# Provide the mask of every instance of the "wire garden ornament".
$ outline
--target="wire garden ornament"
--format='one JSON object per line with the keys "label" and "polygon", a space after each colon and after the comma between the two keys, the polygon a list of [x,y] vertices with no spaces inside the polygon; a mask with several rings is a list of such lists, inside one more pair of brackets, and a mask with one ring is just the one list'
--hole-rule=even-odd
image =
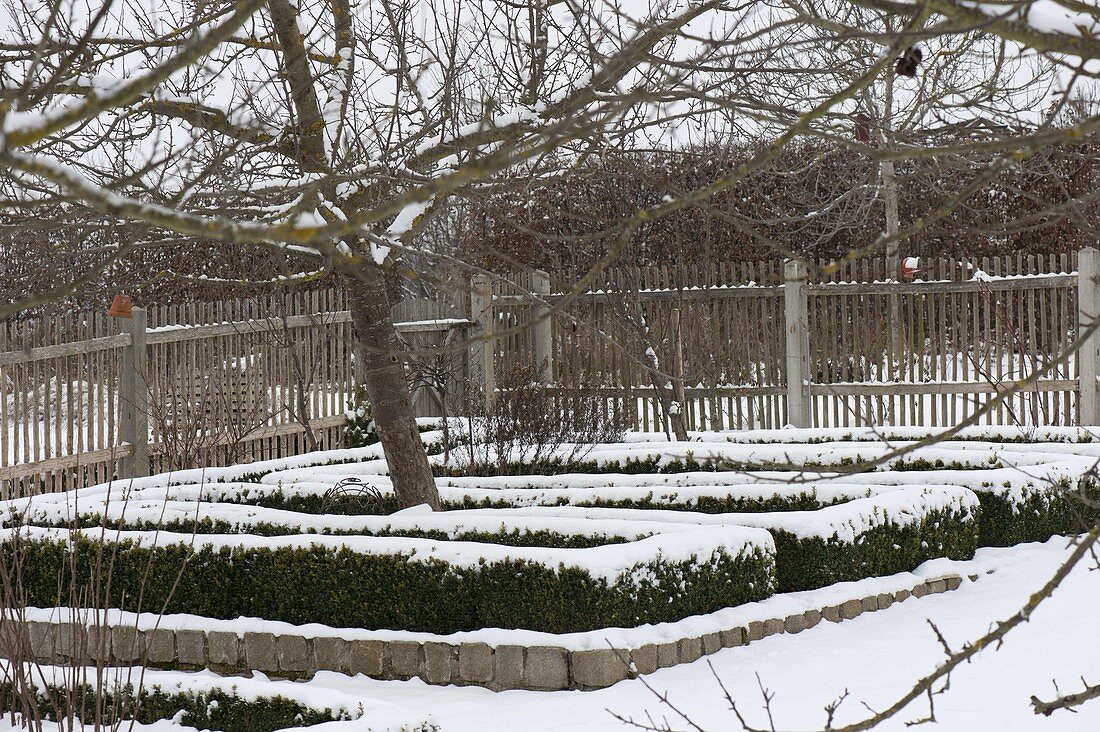
{"label": "wire garden ornament", "polygon": [[352,515],[385,515],[389,513],[382,492],[376,486],[364,483],[360,478],[352,476],[344,478],[339,481],[323,495],[321,505],[322,513]]}

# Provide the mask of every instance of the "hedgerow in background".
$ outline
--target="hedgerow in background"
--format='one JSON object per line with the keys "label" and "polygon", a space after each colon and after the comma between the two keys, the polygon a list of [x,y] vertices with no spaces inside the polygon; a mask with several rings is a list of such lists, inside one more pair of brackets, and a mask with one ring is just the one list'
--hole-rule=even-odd
{"label": "hedgerow in background", "polygon": [[[702,206],[691,206],[645,221],[631,236],[631,246],[618,263],[643,267],[695,262],[704,264],[778,259],[770,241],[787,241],[796,253],[812,258],[841,258],[881,234],[881,211],[872,206],[833,205],[846,192],[857,190],[876,174],[876,162],[851,146],[814,140],[793,143],[728,190],[718,192]],[[632,216],[639,208],[657,204],[666,196],[704,187],[753,156],[755,141],[739,145],[701,146],[673,151],[613,151],[586,159],[573,173],[534,189],[523,186],[506,187],[477,202],[460,244],[469,260],[495,271],[514,268],[515,263],[577,277],[602,259],[618,234],[608,223]],[[960,196],[960,204],[950,216],[921,228],[906,241],[905,253],[925,257],[977,257],[1072,252],[1094,243],[1100,213],[1093,206],[1077,215],[1046,215],[1036,227],[1020,227],[993,238],[989,230],[1003,231],[1005,222],[1063,205],[1096,183],[1095,166],[1081,162],[1098,156],[1097,142],[1087,140],[1046,147],[978,190],[969,189],[974,171],[988,165],[995,153],[967,152],[946,169],[942,160],[909,160],[899,195],[901,221],[917,221],[947,197]],[[723,225],[730,216],[756,223],[756,236],[744,227]],[[806,210],[821,214],[805,217]]]}

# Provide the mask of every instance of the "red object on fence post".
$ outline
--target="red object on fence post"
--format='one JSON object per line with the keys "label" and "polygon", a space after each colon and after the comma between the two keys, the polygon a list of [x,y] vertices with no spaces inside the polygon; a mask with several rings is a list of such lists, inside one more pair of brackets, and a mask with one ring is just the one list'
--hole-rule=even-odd
{"label": "red object on fence post", "polygon": [[921,267],[919,257],[911,257],[902,258],[898,264],[898,276],[899,280],[904,279],[913,280],[917,274],[929,271],[927,267]]}
{"label": "red object on fence post", "polygon": [[133,317],[132,306],[132,299],[129,295],[116,294],[108,311],[108,316],[128,319]]}

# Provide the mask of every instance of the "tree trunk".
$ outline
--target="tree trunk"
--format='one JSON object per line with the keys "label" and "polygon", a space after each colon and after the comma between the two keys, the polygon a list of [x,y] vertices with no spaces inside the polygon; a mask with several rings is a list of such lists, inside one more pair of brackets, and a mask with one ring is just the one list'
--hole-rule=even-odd
{"label": "tree trunk", "polygon": [[[891,158],[881,162],[882,185],[885,207],[886,233],[889,238],[886,251],[886,275],[889,280],[898,278],[899,256],[899,243],[895,238],[899,231],[899,215],[898,192],[895,165]],[[901,379],[902,353],[902,341],[899,298],[896,294],[889,298],[890,342],[892,357],[890,379]],[[886,76],[882,128],[882,149],[888,151],[892,149],[894,138],[893,120],[894,90],[894,76],[892,70],[888,70]],[[897,424],[893,414],[891,414],[892,423]]]}
{"label": "tree trunk", "polygon": [[378,267],[367,264],[354,276],[346,276],[354,334],[365,362],[362,372],[378,435],[383,448],[399,506],[404,508],[427,503],[434,510],[440,510],[439,497],[416,421],[404,367],[404,348],[400,341],[390,313],[390,305],[382,272]]}
{"label": "tree trunk", "polygon": [[[649,368],[651,382],[656,393],[662,411],[667,419],[667,423],[676,441],[684,442],[689,440],[683,413],[684,405],[676,401],[673,396],[674,386],[669,383],[661,383],[661,378],[668,379],[661,374]],[[669,432],[666,428],[666,437]]]}

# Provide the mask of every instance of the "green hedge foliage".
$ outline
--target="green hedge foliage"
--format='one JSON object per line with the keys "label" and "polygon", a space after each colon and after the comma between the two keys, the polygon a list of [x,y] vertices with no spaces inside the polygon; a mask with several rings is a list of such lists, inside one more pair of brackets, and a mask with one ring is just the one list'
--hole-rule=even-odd
{"label": "green hedge foliage", "polygon": [[[792,496],[749,497],[730,495],[701,496],[693,501],[669,502],[654,499],[653,494],[637,499],[601,499],[597,497],[590,501],[571,503],[561,500],[551,505],[572,505],[601,508],[654,509],[692,511],[711,514],[744,512],[748,513],[782,511],[810,511],[845,502],[844,500],[822,501],[809,491]],[[247,491],[220,499],[219,502],[250,505],[310,514],[323,514],[322,497],[318,494],[299,494],[277,491],[251,497]],[[491,508],[510,508],[515,506],[506,500],[474,499],[470,497],[457,501],[442,497],[443,511]],[[384,509],[391,513],[399,509],[393,496],[384,496]],[[332,513],[342,513],[338,508]]]}
{"label": "green hedge foliage", "polygon": [[[248,700],[226,691],[214,690],[203,692],[167,692],[156,686],[142,691],[135,699],[132,685],[102,690],[86,685],[68,689],[51,686],[38,692],[38,708],[41,714],[54,721],[57,716],[66,717],[71,713],[90,724],[94,720],[97,707],[105,720],[133,720],[145,724],[172,718],[182,711],[181,724],[199,729],[218,730],[225,732],[271,732],[291,727],[306,727],[333,721],[352,719],[345,713],[311,708],[282,696],[277,696]],[[0,683],[0,713],[17,712],[21,710],[10,682]],[[410,732],[429,732],[434,728],[422,724]]]}
{"label": "green hedge foliage", "polygon": [[774,529],[770,530],[776,543],[776,570],[779,592],[788,592],[814,589],[845,581],[854,581],[875,576],[884,576],[912,570],[927,560],[942,557],[961,560],[972,558],[978,545],[979,533],[978,517],[968,512],[946,510],[931,512],[919,521],[904,526],[891,522],[877,526],[861,534],[854,543],[832,538],[800,538],[789,532]]}
{"label": "green hedge foliage", "polygon": [[[598,474],[673,474],[691,472],[776,470],[779,463],[746,463],[719,458],[698,460],[689,453],[685,458],[662,462],[662,458],[657,456],[600,462],[583,460],[546,459],[535,462],[514,462],[503,466],[479,463],[457,466],[432,465],[436,477],[483,477],[537,475],[557,475],[577,473]],[[983,470],[1000,466],[996,461],[986,464],[973,464],[939,459],[932,461],[922,458],[910,460],[895,460],[888,468],[898,471],[922,471],[948,469],[957,470]],[[864,462],[861,458],[844,457],[828,462],[806,462],[798,464],[799,469],[822,472],[856,466]]]}
{"label": "green hedge foliage", "polygon": [[547,530],[510,529],[493,532],[468,530],[456,532],[452,535],[440,530],[412,528],[407,529],[347,530],[332,529],[299,531],[297,527],[267,522],[259,522],[243,527],[233,522],[210,518],[163,521],[131,521],[103,520],[100,515],[84,514],[74,520],[55,523],[40,522],[36,525],[60,528],[105,528],[111,530],[163,531],[186,534],[245,534],[268,537],[298,535],[363,536],[417,538],[483,543],[517,547],[589,548],[629,542],[634,538],[605,535],[566,534]]}
{"label": "green hedge foliage", "polygon": [[[710,514],[800,511],[811,511],[846,502],[846,500],[824,501],[818,499],[813,493],[805,492],[792,496],[747,497],[732,495],[697,496],[693,501],[666,501],[655,499],[653,493],[637,499],[606,499],[596,498],[586,501],[571,502],[560,500],[552,505],[572,505],[580,507],[687,511]],[[494,501],[487,499],[475,500],[468,498],[461,503],[447,503],[444,510],[491,508],[509,508],[514,506],[505,500]]]}
{"label": "green hedge foliage", "polygon": [[[113,559],[110,605],[136,610],[136,598],[143,597],[142,610],[191,613],[216,618],[251,616],[300,624],[315,622],[337,627],[389,628],[444,633],[488,627],[525,628],[560,633],[669,621],[765,598],[775,592],[797,591],[911,570],[931,558],[969,559],[978,546],[1005,546],[1077,531],[1099,513],[1077,499],[1100,501],[1100,488],[1094,481],[1075,486],[1067,481],[1057,486],[1041,485],[1024,490],[1022,503],[1008,487],[985,486],[977,492],[982,508],[975,512],[937,511],[908,526],[887,523],[871,529],[850,543],[837,537],[802,539],[777,528],[771,531],[776,543],[775,561],[759,552],[737,558],[718,552],[691,563],[651,563],[628,579],[610,584],[574,567],[554,569],[520,560],[489,562],[468,569],[438,561],[412,562],[402,555],[365,555],[345,549],[204,549],[197,552],[178,544],[152,550],[122,543]],[[669,504],[651,499],[591,501],[592,506],[645,509],[681,509],[717,513],[748,510],[813,510],[824,505],[805,492],[790,498],[744,499],[716,496],[697,503]],[[51,606],[58,602],[58,576],[68,576],[69,549],[56,542],[23,544],[25,581],[32,605]],[[615,543],[620,539],[535,531],[462,533],[457,539],[506,545],[575,548]],[[319,510],[319,497],[277,493],[253,502],[283,508],[308,506]],[[98,548],[91,540],[75,543],[78,582],[88,581]],[[229,532],[233,527],[214,522],[172,528]],[[394,531],[391,535],[446,539],[445,533],[430,531]],[[287,533],[285,528],[262,525],[251,533]],[[60,597],[69,597],[68,585],[63,583]]]}
{"label": "green hedge foliage", "polygon": [[[652,561],[613,583],[575,567],[552,568],[522,560],[493,561],[465,569],[439,561],[410,561],[403,554],[362,554],[343,548],[204,548],[194,552],[182,543],[149,548],[122,542],[105,546],[112,569],[110,587],[98,587],[105,605],[131,610],[189,613],[214,618],[256,617],[299,624],[318,623],[336,627],[412,630],[444,634],[487,627],[518,628],[564,633],[671,621],[769,597],[775,590],[773,559],[759,549],[734,558],[722,550],[685,562]],[[93,580],[100,544],[80,537],[71,546],[52,541],[22,541],[24,582],[29,604],[48,607],[69,596],[73,576],[82,589]]]}
{"label": "green hedge foliage", "polygon": [[1021,543],[1045,541],[1055,534],[1074,534],[1087,530],[1100,514],[1100,484],[1093,480],[1085,480],[1074,486],[1067,478],[1054,485],[1030,487],[1024,490],[1022,502],[1010,496],[1010,486],[1000,489],[989,486],[976,492],[982,507],[980,526],[980,546],[1010,546]]}
{"label": "green hedge foliage", "polygon": [[483,477],[537,475],[557,475],[575,473],[602,474],[669,474],[700,471],[714,471],[731,468],[731,464],[724,461],[710,460],[698,461],[689,455],[683,460],[672,460],[662,464],[660,456],[601,462],[582,460],[546,459],[535,462],[516,462],[505,465],[475,463],[470,465],[455,466],[433,465],[433,472],[438,477]]}

